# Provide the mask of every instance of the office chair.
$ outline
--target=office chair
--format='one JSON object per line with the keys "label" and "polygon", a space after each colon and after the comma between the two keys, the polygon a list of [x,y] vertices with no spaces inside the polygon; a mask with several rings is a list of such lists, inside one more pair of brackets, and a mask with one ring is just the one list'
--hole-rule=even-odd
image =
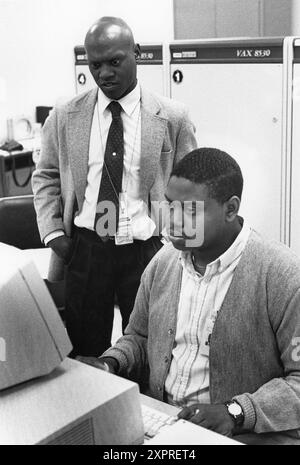
{"label": "office chair", "polygon": [[41,248],[44,246],[41,242],[38,230],[35,211],[33,203],[33,195],[25,195],[21,196],[9,197],[0,198],[0,241],[7,244],[23,249],[28,249]]}
{"label": "office chair", "polygon": [[[2,242],[16,247],[23,250],[26,249],[30,249],[45,248],[41,241],[37,225],[36,214],[33,202],[33,195],[22,195],[24,196],[6,197],[0,198],[0,242]],[[64,282],[52,283],[45,280],[45,283],[59,311],[62,312],[64,308]]]}

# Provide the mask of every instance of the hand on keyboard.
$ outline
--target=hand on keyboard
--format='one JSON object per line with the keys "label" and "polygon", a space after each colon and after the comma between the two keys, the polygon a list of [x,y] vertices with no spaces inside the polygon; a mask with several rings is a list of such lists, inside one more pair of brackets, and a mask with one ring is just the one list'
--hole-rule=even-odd
{"label": "hand on keyboard", "polygon": [[145,435],[145,440],[152,438],[166,426],[172,425],[174,423],[179,419],[176,417],[170,416],[166,414],[146,406],[142,404],[142,412],[144,425]]}
{"label": "hand on keyboard", "polygon": [[76,360],[86,364],[102,370],[105,371],[109,371],[110,373],[114,373],[114,370],[98,358],[96,357],[76,356]]}
{"label": "hand on keyboard", "polygon": [[178,413],[178,418],[190,421],[190,422],[221,434],[225,436],[232,436],[234,428],[234,424],[233,420],[229,414],[225,404],[193,404],[192,406],[186,407]]}

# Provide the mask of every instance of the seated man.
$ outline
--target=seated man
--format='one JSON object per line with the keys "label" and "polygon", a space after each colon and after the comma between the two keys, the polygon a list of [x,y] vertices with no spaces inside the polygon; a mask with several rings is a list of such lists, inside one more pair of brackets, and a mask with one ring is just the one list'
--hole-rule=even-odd
{"label": "seated man", "polygon": [[[225,435],[233,435],[240,441],[253,444],[300,443],[300,261],[285,245],[264,239],[238,215],[243,185],[241,170],[235,160],[227,154],[217,149],[204,148],[195,150],[184,157],[173,169],[166,191],[166,197],[170,205],[169,235],[171,243],[163,247],[147,267],[143,275],[132,314],[124,336],[99,359],[85,358],[81,360],[141,383],[147,381],[149,395],[183,408],[178,416]],[[191,236],[192,224],[196,225],[196,235]]]}

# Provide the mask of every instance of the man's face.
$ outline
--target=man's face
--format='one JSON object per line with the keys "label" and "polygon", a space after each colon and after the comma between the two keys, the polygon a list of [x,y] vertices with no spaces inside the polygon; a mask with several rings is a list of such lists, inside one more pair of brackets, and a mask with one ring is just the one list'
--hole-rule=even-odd
{"label": "man's face", "polygon": [[117,100],[123,97],[133,90],[136,84],[136,59],[134,47],[129,41],[123,41],[120,37],[110,38],[105,37],[95,43],[89,43],[86,47],[88,58],[89,69],[97,85],[109,99]]}
{"label": "man's face", "polygon": [[214,250],[215,247],[219,247],[222,240],[225,223],[225,205],[218,202],[209,196],[207,187],[203,184],[196,184],[184,178],[172,176],[168,184],[165,196],[169,202],[170,214],[167,223],[167,230],[170,240],[175,248],[182,250]]}

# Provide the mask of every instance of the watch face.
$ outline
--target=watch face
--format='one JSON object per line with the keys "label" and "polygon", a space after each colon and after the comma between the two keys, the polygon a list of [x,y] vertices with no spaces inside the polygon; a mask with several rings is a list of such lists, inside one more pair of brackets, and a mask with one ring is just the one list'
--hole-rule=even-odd
{"label": "watch face", "polygon": [[235,416],[242,414],[242,409],[240,405],[236,403],[233,403],[229,405],[228,408],[229,413]]}

